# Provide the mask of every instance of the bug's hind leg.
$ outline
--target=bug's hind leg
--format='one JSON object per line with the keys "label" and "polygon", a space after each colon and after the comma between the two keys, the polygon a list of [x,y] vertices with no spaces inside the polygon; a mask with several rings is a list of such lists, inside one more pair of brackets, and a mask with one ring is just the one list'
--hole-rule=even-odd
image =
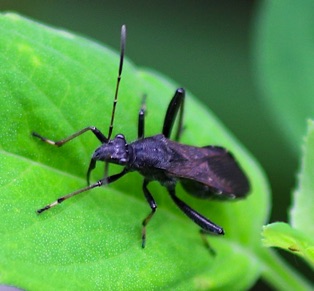
{"label": "bug's hind leg", "polygon": [[193,209],[184,202],[181,200],[176,196],[174,187],[170,187],[169,186],[168,191],[172,199],[179,208],[195,223],[201,227],[200,233],[205,246],[210,252],[211,254],[215,254],[214,250],[211,247],[208,242],[206,238],[206,235],[211,234],[223,235],[224,234],[224,230],[222,228],[211,221]]}
{"label": "bug's hind leg", "polygon": [[203,229],[200,229],[199,234],[200,232],[201,238],[205,247],[210,253],[213,256],[217,255],[216,254],[215,250],[213,249],[208,241],[207,236],[211,234]]}
{"label": "bug's hind leg", "polygon": [[143,187],[143,191],[146,199],[150,206],[151,210],[151,211],[147,217],[143,220],[142,225],[143,226],[142,231],[142,248],[144,248],[146,243],[146,227],[149,222],[154,214],[157,208],[157,205],[153,197],[147,188],[149,181],[145,180],[144,179]]}
{"label": "bug's hind leg", "polygon": [[185,91],[183,88],[178,88],[180,89],[177,89],[172,99],[169,104],[165,117],[163,127],[162,133],[164,134],[166,138],[170,138],[171,132],[179,110],[180,110],[179,115],[178,125],[176,133],[174,138],[177,142],[180,138],[181,134],[183,130],[183,113],[184,109]]}
{"label": "bug's hind leg", "polygon": [[144,95],[143,98],[140,110],[139,109],[138,124],[138,139],[143,139],[145,134],[145,121],[146,105],[145,100],[146,102],[146,95]]}

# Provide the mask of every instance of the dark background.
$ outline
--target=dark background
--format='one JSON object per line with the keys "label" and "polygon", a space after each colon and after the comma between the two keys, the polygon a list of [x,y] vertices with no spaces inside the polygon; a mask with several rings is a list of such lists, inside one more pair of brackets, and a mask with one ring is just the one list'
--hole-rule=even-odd
{"label": "dark background", "polygon": [[[254,66],[255,64],[254,39],[257,30],[256,21],[264,2],[256,1],[165,1],[55,1],[29,1],[9,0],[0,2],[0,11],[14,11],[53,26],[63,28],[89,37],[107,44],[118,50],[121,24],[127,24],[128,30],[127,57],[139,66],[152,68],[172,78],[181,86],[186,88],[203,101],[222,121],[256,158],[264,169],[270,181],[273,193],[273,204],[271,221],[287,221],[287,210],[290,204],[291,191],[295,184],[295,174],[298,167],[297,158],[287,146],[280,132],[274,126],[262,98],[257,89]],[[292,264],[296,265],[296,258],[292,258]]]}

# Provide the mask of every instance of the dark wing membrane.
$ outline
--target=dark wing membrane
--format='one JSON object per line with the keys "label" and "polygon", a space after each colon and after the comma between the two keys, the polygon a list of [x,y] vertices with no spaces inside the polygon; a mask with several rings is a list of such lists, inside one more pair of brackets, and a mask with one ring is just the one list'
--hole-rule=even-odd
{"label": "dark wing membrane", "polygon": [[[197,156],[192,156],[184,161],[172,162],[166,170],[170,174],[180,178],[181,183],[188,192],[198,197],[205,198],[211,197],[216,198],[238,198],[243,197],[249,192],[249,183],[247,178],[231,154],[227,152],[224,148],[211,146],[199,148],[200,152]],[[193,152],[195,148],[191,147]]]}

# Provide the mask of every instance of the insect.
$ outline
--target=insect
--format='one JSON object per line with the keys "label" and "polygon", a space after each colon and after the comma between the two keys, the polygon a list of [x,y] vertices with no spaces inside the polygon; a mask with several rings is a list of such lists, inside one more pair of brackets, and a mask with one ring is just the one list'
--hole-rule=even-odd
{"label": "insect", "polygon": [[[73,196],[100,186],[110,184],[121,178],[129,172],[138,171],[144,178],[142,188],[145,197],[151,209],[150,213],[146,216],[142,223],[142,245],[144,249],[146,242],[146,227],[156,211],[157,205],[151,193],[148,188],[148,184],[152,181],[157,181],[166,188],[170,196],[179,209],[200,227],[202,234],[212,233],[220,235],[224,234],[223,228],[217,225],[190,207],[176,195],[175,186],[179,181],[188,193],[199,198],[212,198],[229,199],[245,197],[249,191],[249,181],[233,157],[226,149],[216,146],[195,147],[178,143],[183,129],[183,114],[185,95],[185,90],[181,88],[177,89],[169,105],[165,115],[162,132],[154,136],[144,137],[144,131],[145,111],[146,107],[144,99],[140,108],[138,118],[138,139],[128,144],[123,134],[118,134],[112,139],[114,120],[123,65],[126,37],[126,28],[124,24],[121,29],[121,48],[119,68],[109,130],[107,137],[95,127],[89,126],[59,141],[53,141],[33,132],[34,136],[46,143],[59,147],[86,132],[91,131],[101,143],[92,156],[87,173],[87,186],[74,192],[61,197],[37,211],[39,214],[59,204]],[[90,175],[98,160],[105,162],[105,176],[95,183],[90,184]],[[108,167],[110,163],[124,167],[120,173],[108,176]],[[178,120],[175,136],[175,141],[169,140],[177,116]]]}

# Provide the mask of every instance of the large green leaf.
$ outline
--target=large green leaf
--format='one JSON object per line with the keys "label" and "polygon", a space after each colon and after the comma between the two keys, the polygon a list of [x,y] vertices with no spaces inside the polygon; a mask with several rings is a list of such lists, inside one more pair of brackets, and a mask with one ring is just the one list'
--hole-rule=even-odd
{"label": "large green leaf", "polygon": [[313,58],[314,46],[313,38],[314,32],[314,2],[309,0],[293,1],[290,0],[286,1],[264,1],[259,12],[259,20],[256,32],[256,70],[260,88],[265,101],[269,106],[270,111],[274,120],[276,120],[280,129],[286,136],[288,143],[295,151],[300,151],[299,142],[306,132],[306,119],[314,117],[314,104],[313,100],[314,90],[314,84],[313,80],[314,70],[314,56]]}
{"label": "large green leaf", "polygon": [[[64,194],[85,186],[85,176],[90,157],[98,142],[91,133],[87,133],[61,148],[54,148],[35,139],[30,134],[33,130],[53,139],[61,139],[88,125],[94,125],[103,130],[106,136],[109,123],[119,60],[118,55],[107,48],[67,32],[50,28],[13,14],[3,14],[0,18],[0,85],[1,111],[0,207],[1,211],[0,230],[1,239],[0,258],[0,282],[31,290],[90,289],[151,289],[155,288],[188,289],[245,289],[253,284],[261,272],[260,247],[260,230],[267,218],[269,207],[269,191],[263,175],[252,158],[211,113],[201,105],[188,92],[183,142],[200,146],[212,144],[225,146],[233,152],[250,178],[252,190],[247,199],[231,203],[211,202],[194,199],[178,188],[179,196],[225,229],[226,235],[222,237],[209,237],[210,242],[218,254],[212,257],[203,246],[195,225],[186,218],[172,203],[163,188],[156,183],[150,187],[159,207],[147,230],[147,245],[145,249],[141,248],[141,221],[150,211],[141,191],[141,178],[137,173],[130,174],[110,186],[82,194],[39,216],[34,211]],[[176,87],[174,83],[153,72],[137,68],[127,60],[124,69],[114,129],[115,133],[122,132],[130,142],[137,136],[137,115],[143,94],[147,94],[147,135],[160,133],[163,117],[168,103]],[[96,180],[102,177],[104,168],[98,167],[92,178]],[[110,167],[111,172],[118,170]]]}

